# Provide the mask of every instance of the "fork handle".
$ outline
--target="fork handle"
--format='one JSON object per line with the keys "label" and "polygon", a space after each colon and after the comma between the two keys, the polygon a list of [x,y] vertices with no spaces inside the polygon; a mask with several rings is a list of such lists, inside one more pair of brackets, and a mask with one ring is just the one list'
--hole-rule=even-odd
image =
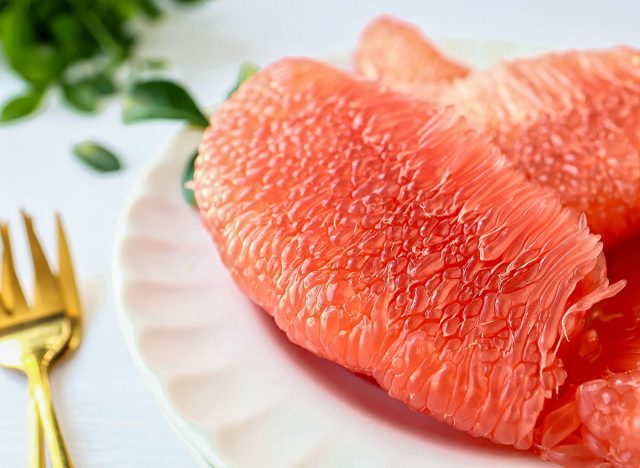
{"label": "fork handle", "polygon": [[26,360],[24,369],[28,377],[33,389],[33,395],[35,398],[40,419],[45,431],[45,437],[49,451],[51,462],[54,468],[73,468],[73,466],[56,416],[55,411],[51,397],[47,368],[35,357]]}
{"label": "fork handle", "polygon": [[32,382],[29,378],[28,407],[28,468],[45,468],[45,455],[44,451],[42,426],[40,422],[39,414],[35,397],[35,393]]}

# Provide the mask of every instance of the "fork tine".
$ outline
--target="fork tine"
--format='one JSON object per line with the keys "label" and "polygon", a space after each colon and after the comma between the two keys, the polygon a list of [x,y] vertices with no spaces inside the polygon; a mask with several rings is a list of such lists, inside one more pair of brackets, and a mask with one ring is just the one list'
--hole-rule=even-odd
{"label": "fork tine", "polygon": [[58,274],[60,286],[64,301],[67,315],[73,319],[80,320],[81,316],[81,308],[77,286],[71,256],[62,222],[61,216],[56,213],[56,222],[58,242],[58,264],[59,272]]}
{"label": "fork tine", "polygon": [[10,313],[8,307],[5,305],[1,294],[0,295],[0,320],[4,317],[2,316],[9,315]]}
{"label": "fork tine", "polygon": [[0,322],[6,316],[11,314],[10,310],[9,309],[4,302],[1,289],[0,290]]}
{"label": "fork tine", "polygon": [[35,281],[34,290],[34,310],[37,312],[46,312],[55,309],[61,309],[63,304],[58,285],[56,280],[52,273],[41,245],[34,230],[32,218],[24,211],[22,213],[23,219],[27,233],[34,271],[34,277]]}
{"label": "fork tine", "polygon": [[10,310],[17,314],[23,313],[27,311],[28,307],[18,279],[14,265],[8,225],[4,223],[0,225],[3,248],[2,273],[3,306],[8,310]]}

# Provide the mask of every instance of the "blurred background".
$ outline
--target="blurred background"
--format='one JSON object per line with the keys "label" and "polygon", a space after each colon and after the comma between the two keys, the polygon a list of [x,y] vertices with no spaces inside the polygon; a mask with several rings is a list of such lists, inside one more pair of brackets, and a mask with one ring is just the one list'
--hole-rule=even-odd
{"label": "blurred background", "polygon": [[[59,87],[53,85],[43,96],[37,111],[23,118],[4,122],[0,128],[0,218],[16,223],[20,208],[26,208],[40,220],[40,229],[49,248],[53,246],[52,212],[59,211],[64,216],[81,280],[87,317],[87,337],[76,358],[61,365],[52,376],[54,393],[71,452],[80,467],[196,467],[186,448],[169,427],[135,369],[119,331],[114,311],[110,276],[112,244],[118,218],[130,190],[159,149],[184,125],[177,121],[153,121],[127,125],[121,121],[121,98],[115,95],[102,98],[94,111],[81,113],[65,104]],[[156,2],[164,14],[154,22],[137,16],[129,25],[137,42],[115,74],[125,84],[135,59],[161,62],[159,71],[152,62],[145,73],[175,81],[189,91],[200,106],[210,108],[223,99],[235,80],[241,63],[250,62],[263,66],[286,54],[345,60],[364,25],[377,14],[390,13],[421,26],[430,38],[454,44],[456,40],[501,41],[539,48],[601,47],[619,44],[640,46],[640,2],[631,1],[588,2],[576,1],[467,1],[351,0],[204,0],[185,2]],[[0,465],[9,467],[25,465],[25,383],[23,377],[2,371],[0,375]],[[72,155],[72,146],[85,139],[102,143],[120,158],[124,168],[110,173],[98,173]],[[0,102],[24,91],[26,84],[9,64],[6,52],[0,62]],[[20,33],[9,33],[15,22],[0,19],[0,36],[4,47],[19,47]],[[0,0],[0,15],[25,2]],[[82,0],[87,12],[105,2]],[[36,9],[61,0],[37,1],[29,7]],[[19,260],[26,272],[26,257]],[[20,252],[24,245],[16,239]]]}

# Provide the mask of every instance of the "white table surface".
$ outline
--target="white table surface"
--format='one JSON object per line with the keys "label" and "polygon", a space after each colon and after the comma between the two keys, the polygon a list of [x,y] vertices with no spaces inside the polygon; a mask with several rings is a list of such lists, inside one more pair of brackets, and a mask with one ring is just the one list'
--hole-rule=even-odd
{"label": "white table surface", "polygon": [[[63,214],[72,246],[86,310],[86,338],[76,356],[55,369],[52,378],[53,393],[71,452],[78,467],[187,467],[198,466],[155,404],[136,370],[123,341],[115,315],[110,276],[114,228],[130,188],[157,151],[180,126],[172,123],[151,123],[123,126],[119,118],[119,107],[112,101],[99,116],[83,118],[60,106],[52,95],[45,111],[25,122],[0,128],[0,219],[11,221],[24,277],[30,274],[18,222],[18,210],[23,207],[35,215],[41,235],[51,250],[54,246],[52,213],[57,210]],[[251,60],[264,64],[283,55],[328,55],[350,51],[362,26],[377,13],[390,12],[422,25],[432,38],[466,38],[482,40],[506,40],[527,45],[542,45],[556,48],[605,46],[623,43],[640,46],[640,3],[633,1],[584,2],[580,1],[506,1],[502,2],[339,0],[215,0],[204,6],[174,13],[148,33],[142,49],[146,56],[168,57],[173,65],[168,73],[188,84],[201,103],[215,103],[230,85],[240,61]],[[0,370],[0,467],[17,467],[25,465],[25,381],[22,376]],[[126,160],[127,170],[113,175],[97,175],[83,168],[70,155],[71,144],[85,138],[96,138],[115,148]],[[20,90],[20,84],[2,67],[0,74],[0,99]]]}

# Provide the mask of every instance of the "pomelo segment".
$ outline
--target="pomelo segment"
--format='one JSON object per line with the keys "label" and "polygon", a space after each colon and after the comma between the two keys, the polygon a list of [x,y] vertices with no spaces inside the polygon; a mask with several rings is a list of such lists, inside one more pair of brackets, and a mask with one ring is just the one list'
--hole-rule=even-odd
{"label": "pomelo segment", "polygon": [[369,23],[362,33],[354,57],[354,63],[358,71],[370,79],[393,84],[394,88],[403,91],[410,91],[419,86],[424,94],[430,95],[437,89],[434,85],[446,83],[465,76],[469,73],[469,68],[447,58],[414,26],[390,16],[381,16]]}
{"label": "pomelo segment", "polygon": [[[432,77],[448,59],[428,52],[429,42],[411,25],[396,22],[395,29],[388,28],[386,41],[404,50],[377,48],[376,61],[385,64],[385,73],[375,78],[395,89],[443,106],[451,105],[474,127],[489,134],[502,150],[530,179],[555,189],[564,204],[586,214],[592,230],[602,235],[607,247],[640,232],[640,51],[631,48],[621,47],[600,51],[569,52],[505,62],[484,70],[475,70],[448,84]],[[359,57],[368,47],[369,34],[363,33],[355,55]],[[410,81],[402,80],[401,75],[408,69],[412,69]],[[412,35],[413,41],[402,40],[407,35]],[[377,24],[376,19],[365,31]],[[356,59],[356,68],[363,69]],[[363,74],[372,79],[371,73]]]}
{"label": "pomelo segment", "polygon": [[617,292],[622,285],[608,285],[599,238],[590,234],[583,218],[562,207],[553,193],[527,182],[486,138],[472,131],[450,111],[443,111],[308,59],[285,59],[264,69],[245,83],[214,115],[202,141],[195,174],[197,203],[224,262],[239,286],[276,321],[294,343],[357,372],[373,377],[390,395],[461,430],[522,449],[531,447],[534,427],[547,398],[551,398],[567,377],[557,351],[569,339],[578,338],[591,305]]}

